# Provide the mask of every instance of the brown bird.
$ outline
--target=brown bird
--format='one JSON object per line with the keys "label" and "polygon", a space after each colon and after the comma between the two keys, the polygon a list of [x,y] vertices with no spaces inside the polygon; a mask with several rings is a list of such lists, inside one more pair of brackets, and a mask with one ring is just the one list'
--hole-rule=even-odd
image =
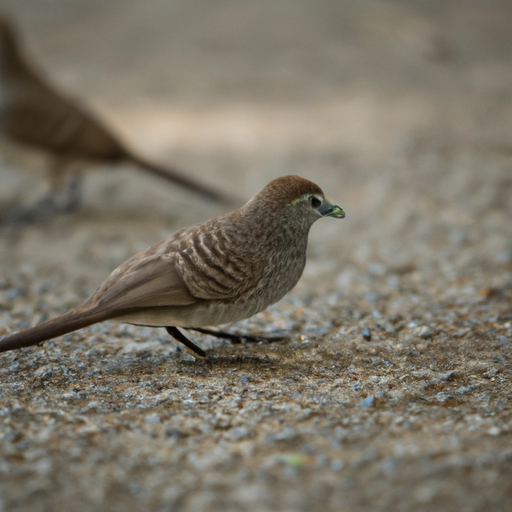
{"label": "brown bird", "polygon": [[[136,165],[141,169],[165,179],[212,200],[233,203],[229,197],[176,171],[164,168],[147,161],[126,148],[99,120],[62,95],[46,82],[23,55],[14,30],[6,16],[0,14],[0,132],[12,142],[24,144],[43,151],[52,157],[52,165],[49,178],[51,188],[54,192],[60,188],[71,163],[127,163]],[[66,210],[75,207],[79,201],[75,188],[69,190],[72,194],[68,202]]]}
{"label": "brown bird", "polygon": [[110,319],[138,325],[166,328],[169,333],[196,355],[205,356],[204,352],[176,328],[182,327],[225,337],[224,333],[199,329],[204,326],[230,323],[252,316],[279,300],[296,285],[305,267],[308,233],[313,223],[321,217],[345,218],[345,214],[339,206],[328,201],[319,186],[309,180],[296,176],[285,176],[272,181],[240,209],[197,225],[179,231],[132,257],[115,269],[92,296],[80,306],[59,317],[8,335],[0,340],[0,352],[28,346]]}

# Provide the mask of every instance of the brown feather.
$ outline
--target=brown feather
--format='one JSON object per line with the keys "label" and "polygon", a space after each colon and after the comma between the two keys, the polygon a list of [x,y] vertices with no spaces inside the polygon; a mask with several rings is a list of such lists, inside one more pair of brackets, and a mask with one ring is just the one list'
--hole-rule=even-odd
{"label": "brown feather", "polygon": [[97,291],[86,304],[89,307],[96,307],[107,308],[113,311],[128,309],[133,307],[178,306],[191,304],[197,301],[191,294],[176,269],[174,255],[155,255],[143,258],[112,282],[108,282]]}
{"label": "brown feather", "polygon": [[20,330],[0,339],[0,352],[31,346],[52,338],[60,336],[108,319],[110,314],[104,311],[92,310],[83,310],[79,309],[70,311],[54,319],[49,320],[33,327]]}

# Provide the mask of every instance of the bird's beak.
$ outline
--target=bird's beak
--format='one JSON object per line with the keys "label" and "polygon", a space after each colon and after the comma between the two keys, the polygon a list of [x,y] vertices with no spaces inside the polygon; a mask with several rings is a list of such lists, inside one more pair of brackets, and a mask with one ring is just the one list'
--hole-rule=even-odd
{"label": "bird's beak", "polygon": [[320,209],[319,210],[320,212],[323,217],[328,216],[338,218],[343,218],[345,217],[345,213],[340,206],[326,202],[325,202],[324,206]]}

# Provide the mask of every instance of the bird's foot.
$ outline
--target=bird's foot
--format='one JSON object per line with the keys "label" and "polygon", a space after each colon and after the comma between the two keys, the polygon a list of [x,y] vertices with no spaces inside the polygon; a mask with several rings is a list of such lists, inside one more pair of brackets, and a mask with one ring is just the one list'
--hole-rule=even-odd
{"label": "bird's foot", "polygon": [[216,337],[229,340],[232,344],[238,344],[246,342],[251,342],[255,343],[260,342],[265,342],[269,343],[285,341],[289,339],[288,336],[259,336],[241,335],[223,332],[200,328],[189,328],[189,330],[193,330],[200,333],[205,334]]}
{"label": "bird's foot", "polygon": [[82,179],[81,175],[74,175],[69,182],[68,187],[62,202],[59,206],[61,210],[66,213],[72,212],[78,209],[82,202]]}
{"label": "bird's foot", "polygon": [[80,204],[80,193],[77,185],[72,187],[65,197],[52,193],[45,195],[34,203],[28,206],[23,206],[17,205],[9,209],[4,215],[2,220],[6,225],[31,224],[41,221],[46,221],[62,213],[69,213],[77,209]]}
{"label": "bird's foot", "polygon": [[5,224],[11,225],[12,224],[31,224],[41,220],[46,220],[52,217],[56,212],[55,204],[51,196],[46,196],[30,206],[23,206],[17,205],[8,210],[4,216],[3,220]]}
{"label": "bird's foot", "polygon": [[[234,344],[240,344],[246,342],[265,342],[270,343],[284,341],[290,339],[286,336],[260,336],[240,335],[218,331],[200,328],[187,328],[187,330],[192,330],[204,334],[228,340]],[[170,335],[177,341],[183,345],[195,358],[206,358],[207,356],[205,352],[197,345],[188,338],[177,328],[172,326],[164,327]]]}

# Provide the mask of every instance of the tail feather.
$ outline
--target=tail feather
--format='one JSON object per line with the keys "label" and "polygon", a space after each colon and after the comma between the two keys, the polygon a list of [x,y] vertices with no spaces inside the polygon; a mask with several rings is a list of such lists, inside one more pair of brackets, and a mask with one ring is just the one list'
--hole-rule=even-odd
{"label": "tail feather", "polygon": [[177,184],[184,188],[196,193],[200,194],[210,200],[221,202],[230,205],[234,205],[238,203],[235,198],[231,197],[226,194],[216,190],[193,179],[184,175],[178,171],[162,167],[146,160],[136,155],[130,154],[126,155],[128,161],[146,170],[155,175]]}
{"label": "tail feather", "polygon": [[14,332],[0,339],[0,352],[3,352],[33,345],[77,330],[107,319],[113,316],[104,311],[90,310],[81,311],[80,309],[76,309],[58,317],[41,323],[41,324]]}

